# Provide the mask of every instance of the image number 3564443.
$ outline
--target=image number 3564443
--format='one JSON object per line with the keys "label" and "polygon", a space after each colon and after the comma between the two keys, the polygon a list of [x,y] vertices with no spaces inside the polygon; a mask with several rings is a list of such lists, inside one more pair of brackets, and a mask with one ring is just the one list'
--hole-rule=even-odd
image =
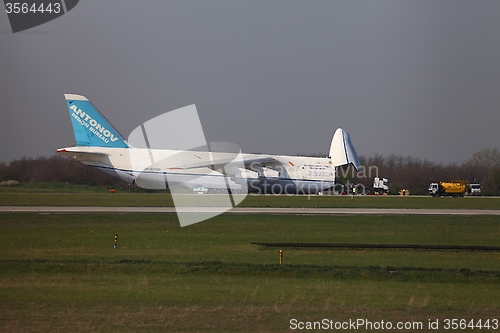
{"label": "image number 3564443", "polygon": [[79,0],[28,0],[21,2],[15,2],[12,0],[4,0],[5,9],[8,16],[13,33],[23,31],[40,25],[55,19],[63,15],[71,10],[78,4]]}

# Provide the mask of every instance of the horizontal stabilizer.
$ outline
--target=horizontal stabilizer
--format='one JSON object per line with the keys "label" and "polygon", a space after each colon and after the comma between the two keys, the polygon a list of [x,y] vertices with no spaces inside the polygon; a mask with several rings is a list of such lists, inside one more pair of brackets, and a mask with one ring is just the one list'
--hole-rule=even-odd
{"label": "horizontal stabilizer", "polygon": [[106,156],[106,154],[101,152],[92,152],[76,150],[69,148],[61,148],[56,150],[57,153],[66,153],[76,155],[87,155],[102,156]]}
{"label": "horizontal stabilizer", "polygon": [[348,133],[342,129],[338,128],[335,133],[332,141],[329,154],[333,165],[336,166],[351,164],[358,170],[360,169],[361,165],[357,154],[353,145],[352,144]]}
{"label": "horizontal stabilizer", "polygon": [[[96,166],[98,162],[105,161],[109,161],[107,154],[99,152],[83,151],[78,149],[81,147],[69,147],[67,148],[61,148],[56,150],[56,153],[66,156],[66,157],[74,159],[84,164]],[[111,163],[107,163],[106,166],[111,167]],[[88,148],[83,148],[86,149]]]}

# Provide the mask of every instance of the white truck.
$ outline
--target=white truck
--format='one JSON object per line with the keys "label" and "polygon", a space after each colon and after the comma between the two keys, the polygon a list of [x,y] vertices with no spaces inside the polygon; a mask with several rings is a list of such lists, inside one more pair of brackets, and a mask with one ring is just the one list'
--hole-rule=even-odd
{"label": "white truck", "polygon": [[362,184],[350,184],[341,187],[344,189],[343,194],[369,195],[381,195],[388,194],[389,190],[389,182],[387,178],[383,178],[376,177],[374,180],[373,186],[366,186]]}
{"label": "white truck", "polygon": [[469,193],[470,196],[481,196],[481,185],[477,183],[472,183],[474,184],[470,184],[469,189],[470,192]]}
{"label": "white truck", "polygon": [[377,193],[381,195],[389,192],[389,188],[388,183],[389,183],[387,178],[381,178],[378,177],[374,178],[373,190],[373,194]]}

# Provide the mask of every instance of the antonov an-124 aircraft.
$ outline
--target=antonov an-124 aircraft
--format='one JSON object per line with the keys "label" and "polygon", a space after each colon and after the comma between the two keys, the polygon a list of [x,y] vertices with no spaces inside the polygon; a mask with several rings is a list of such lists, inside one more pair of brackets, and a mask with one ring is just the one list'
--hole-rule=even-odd
{"label": "antonov an-124 aircraft", "polygon": [[[336,130],[331,143],[328,157],[314,157],[255,154],[243,154],[235,145],[210,143],[179,145],[178,142],[191,141],[192,131],[201,131],[201,138],[204,138],[194,104],[171,112],[182,117],[154,118],[136,128],[126,140],[84,96],[72,94],[65,95],[76,141],[75,146],[57,149],[57,153],[77,160],[86,165],[102,170],[131,184],[135,183],[142,187],[156,189],[177,186],[185,187],[191,189],[202,188],[214,193],[225,191],[259,193],[315,194],[333,187],[335,183],[335,171],[337,167],[350,164],[359,170],[360,162],[347,132],[340,128]],[[179,119],[186,119],[185,115],[191,114],[196,113],[195,121],[177,125],[172,123]],[[170,120],[166,123],[167,127],[162,126],[162,120]],[[188,126],[182,130],[177,127]]]}

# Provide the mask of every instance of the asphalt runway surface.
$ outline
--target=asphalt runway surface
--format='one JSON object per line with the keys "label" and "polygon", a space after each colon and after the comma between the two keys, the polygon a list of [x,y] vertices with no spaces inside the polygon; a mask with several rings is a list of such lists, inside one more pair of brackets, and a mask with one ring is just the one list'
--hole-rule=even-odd
{"label": "asphalt runway surface", "polygon": [[280,214],[303,215],[460,215],[464,216],[487,215],[500,216],[500,210],[449,209],[389,209],[367,208],[270,208],[248,207],[235,207],[227,211],[224,207],[194,207],[187,208],[161,207],[89,207],[83,206],[79,207],[75,206],[0,206],[0,212],[47,213],[169,213],[186,212],[201,213],[205,212],[210,213],[219,212],[227,214]]}

